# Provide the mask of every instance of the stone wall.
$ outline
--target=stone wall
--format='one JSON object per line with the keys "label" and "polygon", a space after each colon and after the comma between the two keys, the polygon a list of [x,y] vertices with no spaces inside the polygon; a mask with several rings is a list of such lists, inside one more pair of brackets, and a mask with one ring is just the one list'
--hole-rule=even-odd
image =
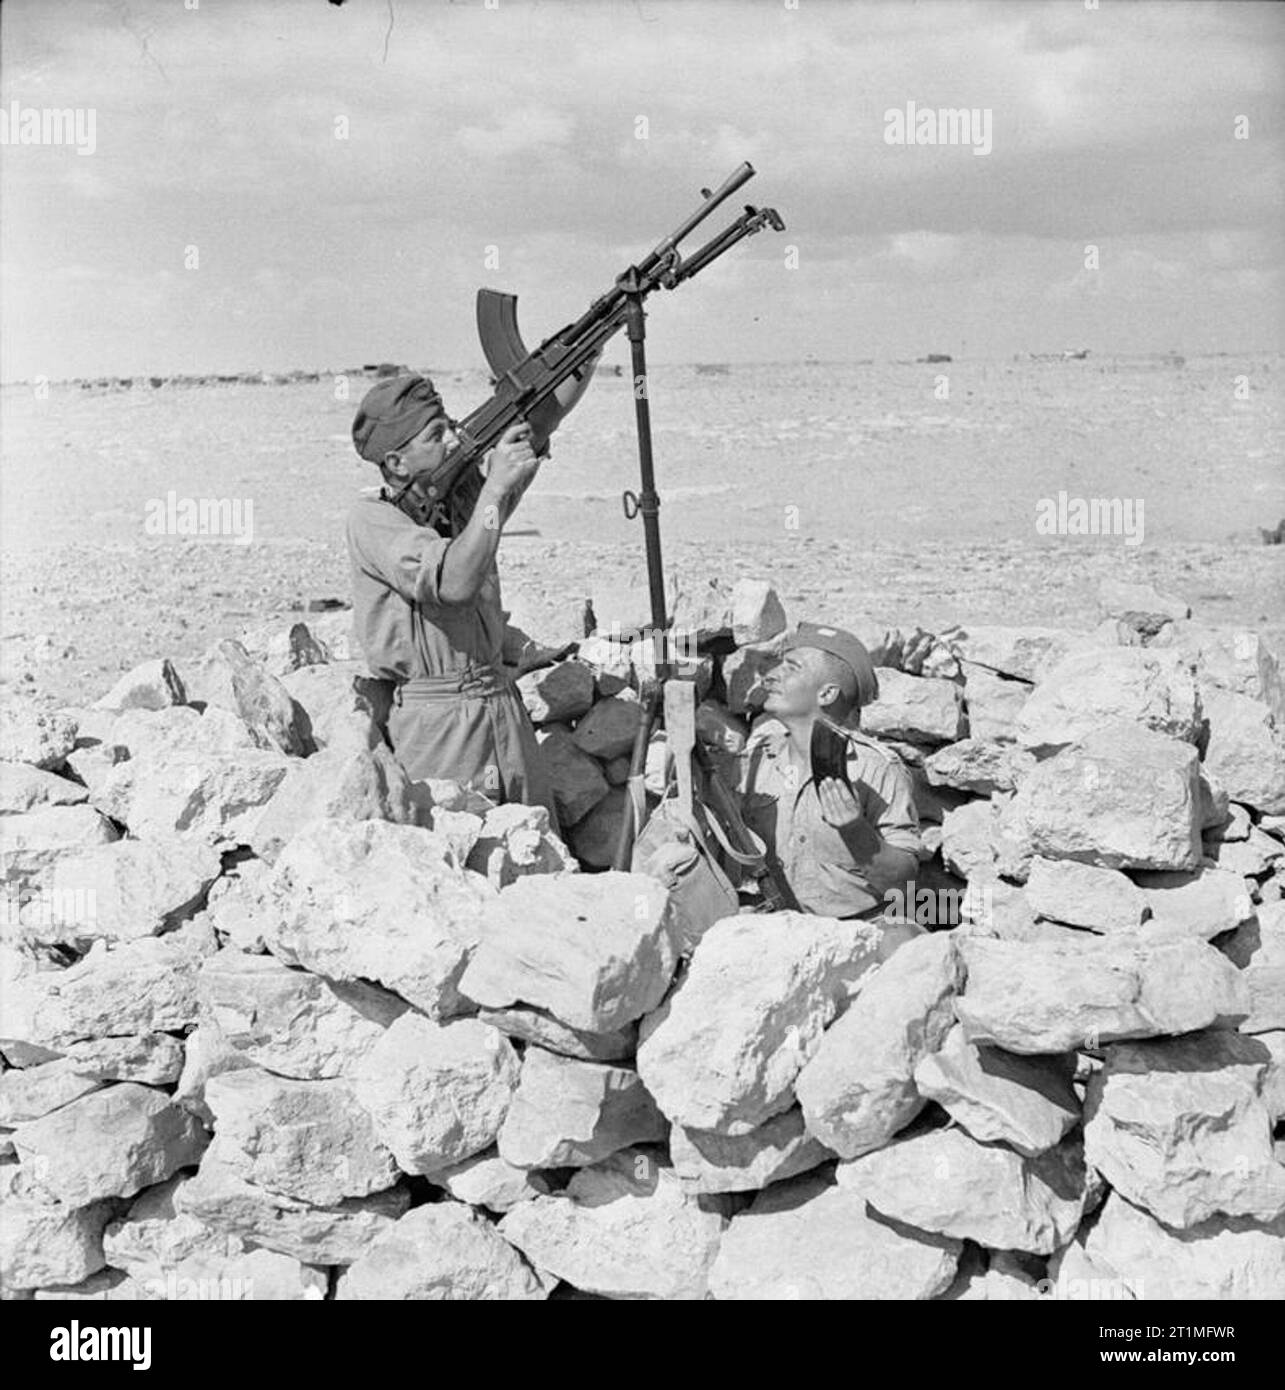
{"label": "stone wall", "polygon": [[[448,781],[409,782],[380,740],[377,693],[346,646],[346,614],[243,637],[179,668],[161,659],[131,672],[89,710],[12,700],[0,716],[0,847],[7,887],[0,951],[0,1284],[6,1298],[1281,1298],[1285,1287],[1285,763],[1285,700],[1275,657],[1255,633],[1202,624],[1164,595],[1111,585],[1095,630],[964,627],[933,635],[850,619],[880,666],[881,696],[862,721],[908,764],[925,835],[918,880],[894,906],[927,929],[881,962],[879,926],[784,913],[727,917],[684,951],[668,890],[654,877],[609,872],[630,748],[655,668],[649,647],[632,639],[638,594],[595,597],[598,636],[519,682],[554,774],[565,844],[536,807],[498,807]],[[677,662],[701,693],[700,729],[729,769],[756,731],[755,676],[775,659],[787,620],[769,584],[715,585],[679,600]],[[665,747],[650,748],[648,789],[664,784]]]}

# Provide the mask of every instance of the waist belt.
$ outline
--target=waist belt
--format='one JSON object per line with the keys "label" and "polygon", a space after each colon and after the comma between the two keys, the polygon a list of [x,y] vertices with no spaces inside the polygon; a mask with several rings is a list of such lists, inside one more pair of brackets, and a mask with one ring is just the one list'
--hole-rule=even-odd
{"label": "waist belt", "polygon": [[513,687],[511,679],[499,666],[481,663],[469,665],[457,671],[437,676],[408,679],[396,685],[393,697],[397,704],[451,699],[460,695],[486,697],[497,695]]}

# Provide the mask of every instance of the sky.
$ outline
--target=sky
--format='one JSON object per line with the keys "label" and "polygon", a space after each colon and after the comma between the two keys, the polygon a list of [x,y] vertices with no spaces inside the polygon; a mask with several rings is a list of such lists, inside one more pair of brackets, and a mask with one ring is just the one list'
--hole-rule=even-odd
{"label": "sky", "polygon": [[[735,199],[778,207],[787,229],[745,241],[694,281],[649,301],[649,352],[654,362],[888,359],[940,352],[983,358],[1088,346],[1095,354],[1283,350],[1285,5],[1102,0],[888,3],[820,0],[271,0],[7,0],[0,12],[0,102],[11,129],[0,151],[0,378],[343,367],[384,359],[434,367],[481,366],[472,306],[479,285],[517,292],[528,346],[572,320],[745,159],[759,172]],[[891,110],[976,110],[978,144],[889,144]],[[93,119],[93,147],[15,142],[15,113],[69,108]],[[687,243],[721,226],[721,211]]]}

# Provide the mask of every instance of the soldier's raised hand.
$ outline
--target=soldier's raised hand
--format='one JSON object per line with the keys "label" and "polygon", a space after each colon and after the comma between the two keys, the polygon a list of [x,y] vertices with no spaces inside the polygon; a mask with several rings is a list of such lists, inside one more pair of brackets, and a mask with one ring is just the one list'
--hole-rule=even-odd
{"label": "soldier's raised hand", "polygon": [[860,804],[851,788],[839,779],[831,777],[823,780],[818,786],[818,793],[822,814],[827,823],[836,828],[844,829],[861,821],[862,815]]}
{"label": "soldier's raised hand", "polygon": [[509,427],[496,445],[487,455],[484,464],[484,471],[488,481],[497,491],[506,496],[525,487],[534,477],[540,465],[531,443],[531,426],[523,420]]}

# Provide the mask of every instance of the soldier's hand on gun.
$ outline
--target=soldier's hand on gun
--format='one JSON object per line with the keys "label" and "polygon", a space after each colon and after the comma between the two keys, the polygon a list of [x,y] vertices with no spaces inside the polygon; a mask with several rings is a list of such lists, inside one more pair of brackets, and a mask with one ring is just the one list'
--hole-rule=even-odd
{"label": "soldier's hand on gun", "polygon": [[524,421],[512,425],[486,457],[483,470],[487,479],[502,495],[506,496],[526,486],[534,477],[540,465],[531,443],[531,426]]}
{"label": "soldier's hand on gun", "polygon": [[823,780],[817,788],[822,814],[827,823],[838,829],[848,828],[861,820],[862,814],[860,805],[852,789],[838,778],[831,777]]}

